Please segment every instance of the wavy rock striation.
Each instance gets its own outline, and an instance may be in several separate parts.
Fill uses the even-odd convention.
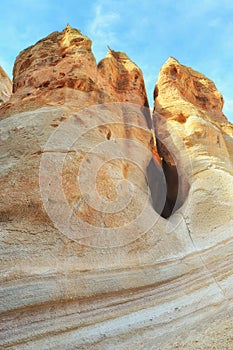
[[[1,326],[0,343],[3,349],[168,349],[172,348],[193,349],[193,342],[207,339],[204,348],[221,344],[232,324],[232,254],[233,250],[232,227],[233,186],[232,167],[233,128],[222,113],[222,97],[210,80],[173,59],[169,59],[162,68],[155,90],[155,109],[151,119],[141,70],[125,54],[109,49],[106,57],[97,65],[91,50],[91,40],[68,25],[61,33],[56,32],[20,53],[14,65],[13,94],[0,108],[0,133],[1,153],[0,164],[1,277]],[[224,329],[213,344],[210,333]],[[158,152],[151,131],[153,118]],[[232,345],[232,338],[227,338],[226,347]]]
[[[6,73],[3,69],[4,68],[0,67],[0,105],[5,102],[10,98],[12,91],[12,83],[10,79]]]

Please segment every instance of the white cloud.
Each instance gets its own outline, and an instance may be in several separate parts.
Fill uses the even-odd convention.
[[[120,18],[119,14],[115,12],[111,11],[106,11],[104,4],[104,1],[98,1],[94,6],[94,14],[93,18],[89,21],[87,29],[88,34],[93,41],[93,50],[98,59],[102,58],[105,54],[107,49],[107,45],[111,46],[117,43],[118,30],[114,29]]]
[[[107,12],[107,13],[103,11],[103,7],[101,3],[98,3],[95,7],[95,15],[93,19],[90,24],[90,30],[92,34],[92,35],[100,37],[104,39],[105,39],[106,36],[110,36],[115,35],[114,31],[112,29],[113,25],[118,21],[119,17],[120,16],[116,13],[112,12]]]

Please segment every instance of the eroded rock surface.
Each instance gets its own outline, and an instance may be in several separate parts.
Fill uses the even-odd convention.
[[[204,118],[209,117],[213,120],[221,122],[226,122],[227,120],[222,112],[223,102],[223,98],[213,82],[202,74],[189,67],[184,66],[171,56],[165,63],[162,68],[159,75],[159,79],[154,91],[155,103],[155,108],[157,112],[169,118],[175,119],[181,122],[185,120],[185,118],[191,115],[196,115]]]
[[[110,49],[106,57],[97,65],[91,50],[91,40],[78,31],[68,26],[62,33],[55,32],[20,54],[15,61],[12,97],[0,107],[0,132],[1,154],[0,162],[1,278],[1,347],[13,349],[169,349],[182,336],[185,329],[195,335],[200,331],[204,334],[211,321],[228,317],[228,325],[232,316],[232,253],[233,249],[232,230],[232,126],[222,113],[222,97],[210,80],[171,59],[162,68],[156,90],[154,121],[160,155],[158,154],[150,132],[151,122],[142,72],[125,54]],[[153,196],[148,189],[148,164],[154,164],[149,181],[154,181]],[[158,212],[162,212],[164,205],[169,213],[167,220],[155,212],[155,204]]]
[[[216,88],[213,82],[204,76],[182,65],[171,57],[161,69],[155,90],[157,95],[155,99],[154,122],[157,132],[159,149],[168,173],[176,166],[179,173],[178,193],[182,203],[186,201],[183,211],[191,233],[197,240],[197,244],[208,243],[215,239],[218,240],[220,236],[229,235],[227,227],[231,230],[233,219],[232,205],[233,201],[232,183],[233,165],[232,161],[233,133],[233,125],[228,122],[222,112],[223,98]],[[168,175],[170,187],[174,184],[172,177]],[[174,194],[171,189],[171,196]],[[199,102],[205,100],[205,103]]]
[[[53,106],[63,105],[70,102],[74,109],[86,107],[94,104],[98,104],[110,102],[128,102],[148,106],[144,82],[141,70],[128,58],[126,54],[117,52],[110,50],[106,57],[97,66],[95,58],[91,50],[92,43],[90,39],[82,34],[79,30],[67,26],[62,32],[54,32],[44,39],[40,40],[37,44],[28,48],[19,54],[14,65],[13,91],[14,93],[9,103],[5,105],[1,112],[1,117],[9,115],[16,111],[26,111],[41,107],[42,105]]]
[[[10,79],[6,73],[3,69],[4,68],[0,67],[0,105],[5,102],[10,98],[12,91],[12,83]]]

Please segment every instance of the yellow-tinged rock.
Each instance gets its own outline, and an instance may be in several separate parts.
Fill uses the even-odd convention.
[[[0,348],[23,350],[67,349],[173,349],[180,340],[188,342],[183,349],[192,349],[193,338],[204,342],[204,348],[219,348],[226,343],[231,349],[232,301],[233,252],[232,227],[232,165],[230,159],[232,152],[232,127],[221,113],[221,98],[213,84],[201,75],[171,59],[163,68],[157,85],[154,118],[160,157],[150,130],[150,115],[146,109],[147,99],[142,72],[125,54],[111,50],[98,66],[91,51],[91,40],[68,25],[61,33],[55,32],[24,51],[17,57],[14,69],[14,94],[0,109],[0,241],[1,285],[0,308]],[[155,212],[154,208],[161,212],[165,204],[167,220]],[[212,332],[217,336],[215,344],[206,336]],[[230,330],[219,334],[226,326]]]
[[[0,65],[0,105],[5,102],[9,99],[12,93],[12,83],[10,79],[6,73]]]
[[[154,90],[155,102],[155,107],[156,111],[166,117],[182,122],[191,115],[195,115],[205,118],[211,118],[212,121],[224,122],[228,121],[222,112],[223,104],[223,98],[213,82],[205,76],[189,67],[187,67],[181,64],[174,58],[170,57],[163,66],[160,71],[158,81]]]

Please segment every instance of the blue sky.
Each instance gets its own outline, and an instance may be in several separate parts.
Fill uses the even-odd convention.
[[[197,0],[193,1],[187,0],[145,0],[141,2],[134,0],[68,0],[64,1],[54,0],[9,0],[1,3],[0,26],[0,64],[7,72],[11,76],[14,60],[20,51],[56,30],[61,31],[67,23],[81,30],[83,34],[88,35],[93,41],[93,50],[98,62],[107,52],[107,45],[118,51],[125,51],[129,56],[143,71],[149,99],[152,105],[153,89],[157,79],[159,69],[169,56],[174,56],[183,64],[187,65],[203,73],[213,80],[224,97],[225,103],[224,112],[233,123],[233,0]]]

